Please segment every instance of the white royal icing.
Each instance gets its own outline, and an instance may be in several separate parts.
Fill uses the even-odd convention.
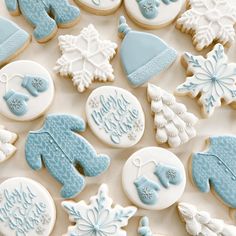
[[[96,136],[104,142],[112,146],[117,147],[123,148],[133,146],[140,140],[143,135],[145,127],[145,120],[144,113],[140,104],[136,97],[126,90],[117,87],[111,86],[104,86],[99,88],[98,88],[91,93],[87,101],[86,106],[86,113],[89,126]]]
[[[223,44],[229,43],[233,43],[235,39],[235,33],[234,26],[236,22],[236,9],[230,4],[228,0],[190,0],[189,3],[190,9],[185,12],[177,21],[177,26],[184,32],[189,33],[193,33],[193,42],[197,50],[201,50],[209,45],[215,41],[217,41]]]
[[[148,95],[148,99],[151,103],[151,110],[154,115],[154,120],[155,128],[157,129],[156,134],[156,139],[158,143],[168,143],[170,147],[177,147],[182,144],[188,142],[192,138],[196,136],[196,131],[194,127],[198,120],[196,116],[191,113],[187,112],[186,106],[181,103],[177,103],[175,97],[171,94],[160,88],[152,84],[148,84],[147,95]]]
[[[79,92],[82,92],[89,87],[94,80],[101,81],[99,82],[114,81],[113,69],[110,60],[116,55],[117,44],[112,42],[108,40],[101,40],[99,34],[93,25],[90,24],[88,27],[84,28],[78,36],[66,35],[59,37],[59,45],[62,52],[62,56],[57,60],[55,68],[54,68],[56,72],[60,73],[61,76],[71,76],[74,86],[76,86]]]
[[[180,160],[171,152],[165,149],[157,147],[146,147],[134,153],[127,161],[123,168],[122,179],[123,188],[129,199],[136,205],[141,208],[149,210],[161,210],[167,208],[179,200],[183,193],[185,188],[186,182],[186,176],[184,167]],[[150,182],[152,186],[157,185],[159,186],[155,189],[157,199],[153,203],[149,205],[142,202],[138,194],[136,187],[133,183],[140,177],[144,177]],[[164,186],[160,179],[155,174],[155,168],[164,165],[176,170],[181,178],[177,184],[169,184],[168,186]],[[143,196],[149,198],[150,193],[148,188],[143,188]],[[163,177],[167,178],[173,173],[175,177],[175,174],[177,173],[169,172],[163,172]]]
[[[209,236],[236,236],[236,228],[235,226],[226,224],[223,220],[211,218],[210,214],[208,212],[202,211],[198,211],[196,207],[190,204],[184,203],[178,203],[178,208],[180,215],[185,222],[186,222],[186,229],[189,234],[195,236],[202,236],[200,235]]]
[[[0,234],[4,236],[16,236],[20,235],[31,236],[47,236],[51,233],[55,223],[56,215],[56,211],[54,203],[52,198],[48,192],[43,186],[36,182],[30,179],[26,178],[19,177],[9,179],[0,184]]]

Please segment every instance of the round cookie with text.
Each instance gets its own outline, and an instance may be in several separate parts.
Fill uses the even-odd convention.
[[[39,236],[47,236],[51,233],[55,223],[56,215],[56,209],[52,198],[46,189],[40,184],[30,179],[21,177],[11,178],[3,182],[0,186],[0,234],[8,236],[12,235]]]
[[[99,88],[98,88],[91,93],[87,101],[86,106],[86,113],[88,122],[91,129],[97,137],[105,143],[115,147],[124,148],[130,147],[138,143],[143,135],[145,127],[145,119],[143,110],[139,102],[136,97],[126,90],[117,87],[111,86],[104,86]]]
[[[54,96],[54,84],[52,79],[48,71],[39,64],[35,62],[31,61],[23,60],[19,60],[11,63],[7,65],[0,70],[0,114],[1,114],[8,118],[19,121],[26,121],[35,119],[44,114],[51,104],[53,100]]]
[[[147,147],[135,152],[127,161],[123,169],[122,181],[124,190],[128,197],[133,203],[141,208],[151,210],[161,210],[169,207],[179,200],[184,191],[186,183],[186,176],[184,167],[180,160],[171,152],[165,149],[156,147]]]

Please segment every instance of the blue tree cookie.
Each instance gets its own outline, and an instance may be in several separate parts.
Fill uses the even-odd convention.
[[[27,161],[30,167],[35,170],[38,170],[42,168],[42,161],[52,176],[63,185],[61,192],[61,196],[64,198],[72,198],[79,194],[85,186],[85,181],[83,177],[75,167],[78,165],[83,168],[83,176],[96,176],[107,170],[110,164],[110,158],[105,155],[97,155],[93,147],[88,142],[88,141],[79,135],[78,135],[73,132],[81,132],[85,130],[85,122],[79,117],[68,115],[49,115],[46,119],[43,128],[37,131],[29,133],[26,143],[25,152]]]

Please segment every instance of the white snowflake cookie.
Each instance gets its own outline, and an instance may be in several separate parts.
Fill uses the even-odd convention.
[[[84,28],[78,36],[66,35],[59,37],[59,45],[62,52],[62,56],[58,59],[54,68],[56,72],[60,73],[61,76],[68,76],[72,77],[73,84],[76,86],[79,92],[84,92],[91,84],[95,80],[102,82],[110,81],[114,81],[113,69],[110,63],[110,61],[114,56],[116,54],[117,44],[112,42],[108,40],[101,40],[99,35],[97,31],[94,26],[90,24],[88,27]]]
[[[208,212],[202,211],[198,211],[196,207],[190,204],[186,203],[178,203],[178,208],[180,216],[182,219],[186,224],[186,229],[189,234],[194,236],[198,236],[202,235],[207,236],[236,236],[236,228],[235,226],[226,224],[223,220],[217,219],[213,219]]]
[[[236,102],[236,63],[228,63],[228,58],[224,51],[224,47],[220,44],[216,44],[212,51],[208,53],[206,58],[199,56],[194,56],[188,52],[183,55],[183,63],[187,65],[187,74],[192,76],[186,78],[186,82],[185,82],[177,87],[177,93],[182,95],[188,94],[194,97],[200,96],[199,101],[202,106],[203,110],[203,114],[206,118],[212,115],[216,107],[220,107],[222,99],[226,104],[230,104]]]
[[[189,8],[178,20],[176,25],[182,32],[189,33],[193,33],[193,42],[197,50],[201,50],[216,41],[223,44],[230,44],[234,42],[235,38],[235,33],[234,26],[236,23],[236,9],[229,4],[228,0],[189,0]]]
[[[125,236],[128,234],[121,228],[128,224],[128,220],[136,213],[137,209],[134,207],[123,207],[119,205],[115,205],[114,208],[112,207],[113,201],[108,195],[108,188],[106,184],[103,184],[99,189],[98,194],[90,198],[90,203],[89,205],[82,201],[75,203],[71,201],[66,201],[62,202],[62,206],[69,215],[70,221],[75,223],[75,225],[69,227],[67,233],[63,236],[80,236],[84,235],[95,236],[101,235],[102,236]]]
[[[196,116],[191,113],[187,112],[186,106],[181,103],[178,103],[173,95],[158,87],[152,84],[148,84],[147,94],[149,102],[151,103],[151,110],[154,115],[154,122],[156,130],[156,139],[158,143],[168,143],[170,147],[176,147],[187,142],[191,139],[196,136],[196,131],[193,126],[197,123],[198,119]]]

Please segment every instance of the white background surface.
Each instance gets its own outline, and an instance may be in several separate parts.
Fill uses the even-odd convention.
[[[151,115],[150,108],[146,98],[146,85],[135,89],[130,87],[121,68],[118,53],[112,62],[115,72],[116,81],[112,84],[129,90],[139,99],[143,107],[146,117],[146,128],[145,133],[141,141],[134,147],[127,149],[118,149],[110,148],[98,140],[91,132],[89,128],[83,135],[94,145],[98,153],[106,153],[111,156],[112,162],[110,169],[100,177],[89,180],[90,184],[88,184],[85,190],[75,200],[89,200],[90,196],[96,194],[100,184],[107,183],[110,190],[110,195],[115,202],[125,206],[131,204],[122,191],[121,180],[122,167],[129,156],[134,152],[141,148],[148,146],[156,146],[153,119]],[[52,195],[57,207],[57,220],[52,236],[59,236],[66,232],[69,224],[68,216],[62,209],[60,205],[62,200],[59,194],[61,187],[49,174],[45,168],[37,172],[30,169],[25,161],[24,148],[25,139],[27,134],[30,130],[36,130],[43,125],[44,116],[32,122],[21,123],[12,121],[0,116],[0,123],[9,129],[19,134],[19,139],[16,143],[18,150],[15,156],[0,165],[0,183],[9,177],[18,176],[22,176],[29,177],[39,182],[47,188]],[[81,116],[85,119],[85,105],[87,97],[93,88],[100,86],[100,84],[95,84],[83,94],[79,94],[70,79],[66,79],[56,75],[52,70],[56,61],[61,55],[58,47],[57,37],[43,45],[37,44],[34,38],[29,47],[16,59],[22,59],[33,60],[39,63],[48,69],[54,79],[56,90],[55,99],[48,113],[63,112]],[[187,169],[188,160],[192,152],[203,150],[206,138],[212,135],[229,134],[236,134],[236,111],[228,106],[217,109],[212,117],[208,119],[202,119],[200,112],[200,108],[195,100],[188,97],[178,97],[177,100],[182,101],[188,108],[192,112],[201,119],[197,125],[198,136],[185,145],[175,149],[171,149],[181,160]],[[118,36],[117,31],[118,19],[121,14],[125,14],[122,6],[114,15],[105,17],[97,16],[81,11],[82,15],[81,19],[78,25],[73,28],[63,30],[59,30],[58,34],[78,34],[82,28],[90,23],[93,23],[104,39],[108,39],[112,40],[120,45],[121,40]],[[141,210],[138,211],[138,215],[142,215],[147,214],[150,218],[150,222],[154,232],[163,234],[167,236],[186,236],[185,226],[181,223],[176,210],[176,205],[165,210],[152,212]],[[229,223],[233,223],[229,216],[229,209],[224,205],[211,193],[207,194],[201,193],[197,189],[190,181],[187,173],[187,184],[185,192],[181,200],[197,205],[199,209],[208,211],[215,217],[221,218]],[[190,36],[175,29],[174,24],[163,29],[151,31],[165,40],[178,51],[180,56],[184,51],[188,51],[197,54],[192,44]],[[158,77],[153,79],[151,82],[165,89],[170,92],[174,91],[177,86],[185,80],[185,69],[181,66],[179,58],[173,66]],[[5,8],[4,1],[0,0],[0,15],[4,16],[14,21],[30,33],[32,29],[22,16],[18,17],[11,17]],[[136,217],[130,220],[127,230],[129,236],[136,236],[139,217]],[[236,62],[236,43],[230,47],[231,48],[226,50],[231,62]],[[133,29],[142,30],[131,22],[130,19],[127,19],[129,24]],[[212,48],[202,51],[203,56]],[[232,4],[236,5],[235,1],[231,0]]]

